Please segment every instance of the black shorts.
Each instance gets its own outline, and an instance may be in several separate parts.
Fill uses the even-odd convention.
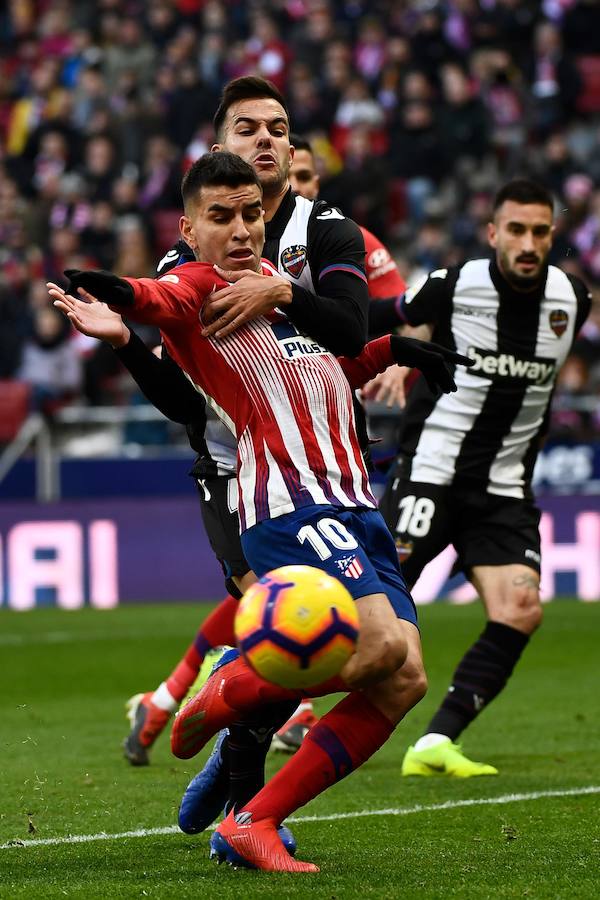
[[[458,557],[453,571],[462,570],[468,577],[471,569],[478,565],[496,566],[522,563],[540,573],[540,551],[539,522],[541,513],[532,501],[496,496],[483,491],[409,481],[401,476],[401,463],[392,472],[380,504],[380,509],[395,539],[403,574],[408,585],[412,587],[426,565],[450,544],[454,546]]]
[[[238,597],[240,592],[231,590],[231,580],[234,576],[240,578],[249,572],[250,568],[244,556],[240,540],[237,506],[238,498],[236,476],[217,476],[201,479],[195,479],[198,489],[203,522],[211,546],[223,570],[228,590]]]

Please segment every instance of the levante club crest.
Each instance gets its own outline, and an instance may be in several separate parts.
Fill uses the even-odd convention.
[[[398,559],[401,564],[407,560],[411,555],[413,551],[413,541],[408,541],[404,542],[397,538],[396,537],[395,543],[398,556]]]
[[[567,312],[561,309],[557,309],[550,312],[549,317],[549,323],[552,330],[557,337],[561,337],[565,331],[567,327],[569,319]]]
[[[282,251],[281,258],[281,262],[284,269],[293,277],[297,279],[299,278],[307,262],[307,248],[303,245],[294,245]]]

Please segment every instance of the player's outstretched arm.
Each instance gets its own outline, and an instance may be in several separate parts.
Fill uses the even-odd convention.
[[[451,367],[458,365],[473,366],[473,360],[435,343],[392,335],[388,335],[368,343],[357,358],[339,357],[339,361],[352,387],[360,387],[380,373],[384,373],[391,364],[395,363],[407,373],[412,368],[418,369],[424,375],[431,390],[435,392],[440,391],[448,393],[457,390]]]
[[[163,329],[187,331],[191,320],[197,321],[198,313],[207,294],[222,284],[211,266],[195,263],[189,263],[179,267],[177,275],[170,273],[158,279],[144,278],[121,278],[103,270],[66,270],[65,274],[69,280],[68,292],[72,295],[78,295],[82,290],[90,293],[100,301],[125,312],[129,318],[142,323],[153,324]]]
[[[369,307],[368,322],[368,328],[369,334],[380,334],[384,332],[388,333],[397,328],[401,327],[405,324],[406,320],[402,314],[401,307],[401,303],[405,292],[401,292],[403,293],[387,298],[371,300]]]
[[[435,393],[439,391],[446,393],[457,391],[453,375],[453,367],[457,365],[468,367],[473,366],[475,361],[444,346],[428,341],[424,341],[414,338],[392,335],[391,342],[392,353],[397,364],[418,369],[423,375],[431,391]]]
[[[54,283],[47,283],[49,294],[53,301],[53,305],[62,311],[80,333],[108,342],[115,350],[126,346],[130,339],[130,331],[120,315],[105,304],[98,301],[97,298],[86,292],[78,297],[68,293]]]
[[[80,298],[66,293],[60,286],[48,282],[47,287],[56,307],[65,313],[77,330],[84,334],[108,342],[132,376],[148,401],[170,420],[185,425],[205,417],[205,402],[173,360],[157,357],[125,323],[120,315],[85,291]]]
[[[120,307],[132,307],[134,303],[134,289],[128,281],[104,270],[93,270],[85,271],[74,269],[67,269],[64,273],[69,280],[67,292],[72,296],[78,296],[81,290],[88,293],[101,302]]]

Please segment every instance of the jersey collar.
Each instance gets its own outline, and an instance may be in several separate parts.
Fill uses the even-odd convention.
[[[509,302],[521,303],[525,300],[531,302],[539,303],[544,296],[548,274],[548,266],[543,269],[541,277],[535,289],[526,292],[516,290],[507,280],[503,275],[500,270],[495,259],[490,260],[490,277],[498,293]]]
[[[265,240],[280,239],[284,232],[288,222],[294,211],[296,195],[290,187],[283,197],[279,207],[271,220],[265,224]]]

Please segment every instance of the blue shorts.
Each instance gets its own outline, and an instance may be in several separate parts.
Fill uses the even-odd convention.
[[[400,570],[395,543],[380,513],[376,510],[361,508],[345,509],[327,505],[311,505],[274,519],[265,520],[253,526],[242,534],[241,539],[244,554],[252,570],[260,577],[272,569],[291,564],[309,565],[321,569],[341,581],[355,599],[374,593],[386,594],[397,616],[417,626],[417,615],[415,606]]]

